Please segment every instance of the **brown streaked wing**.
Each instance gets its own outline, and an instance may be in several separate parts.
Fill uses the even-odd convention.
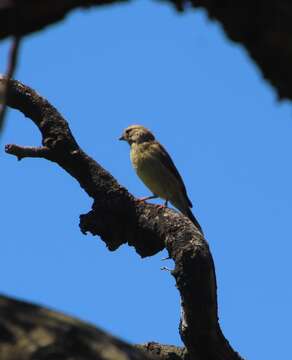
[[[160,160],[165,167],[170,170],[170,171],[178,180],[181,186],[182,191],[186,198],[188,202],[189,207],[192,207],[192,203],[188,197],[185,185],[182,178],[170,156],[166,150],[159,142],[155,141],[154,141],[152,145],[152,146],[157,148],[157,152],[155,153],[159,154],[159,156]]]

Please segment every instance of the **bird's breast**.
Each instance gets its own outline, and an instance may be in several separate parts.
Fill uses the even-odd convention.
[[[151,149],[151,145],[145,146],[134,144],[131,147],[130,155],[133,166],[136,172],[139,177],[143,182],[151,191],[153,193],[164,199],[171,199],[173,190],[176,190],[172,188],[177,185],[171,175],[163,165],[155,152]]]

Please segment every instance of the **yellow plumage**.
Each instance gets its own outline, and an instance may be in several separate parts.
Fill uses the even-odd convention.
[[[131,145],[130,155],[133,166],[137,174],[143,182],[151,191],[154,194],[165,200],[170,201],[175,207],[180,208],[177,203],[183,206],[184,200],[180,195],[181,184],[171,171],[161,162],[159,155],[159,145],[154,142],[149,143],[137,144]]]
[[[167,152],[160,143],[156,141],[152,133],[147,129],[139,125],[132,125],[126,129],[120,139],[128,142],[131,146],[130,153],[131,162],[138,176],[154,195],[163,199],[170,202],[170,203],[184,214],[189,217],[199,230],[202,231],[200,226],[190,209],[192,204],[187,195],[186,189],[182,179],[172,160]]]

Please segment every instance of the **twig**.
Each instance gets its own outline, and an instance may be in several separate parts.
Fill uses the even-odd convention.
[[[49,148],[44,146],[36,147],[25,147],[12,144],[9,144],[5,146],[5,152],[9,154],[14,155],[16,156],[18,160],[20,160],[26,157],[37,158],[42,158],[49,159],[51,158],[50,153],[51,153]]]
[[[7,106],[6,105],[7,96],[8,84],[9,80],[13,77],[14,72],[16,68],[19,50],[20,40],[20,38],[21,37],[17,36],[13,39],[12,43],[9,56],[9,61],[6,76],[7,81],[4,87],[1,99],[2,104],[0,112],[0,133],[2,130],[4,125]]]

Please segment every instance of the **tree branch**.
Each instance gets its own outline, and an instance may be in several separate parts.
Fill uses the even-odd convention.
[[[168,345],[164,345],[153,342],[149,342],[149,343],[141,345],[137,345],[136,347],[144,352],[153,356],[159,357],[160,360],[187,360],[187,353],[185,348],[182,348],[174,346]]]
[[[49,148],[44,146],[36,147],[26,147],[10,144],[9,144],[5,146],[5,152],[8,154],[14,155],[20,160],[26,157],[37,158],[41,158],[50,159],[50,150]]]
[[[251,1],[241,0],[232,1],[204,0],[165,0],[174,4],[177,9],[181,11],[185,8],[192,6],[195,8],[202,8],[207,11],[209,18],[213,20],[217,20],[222,26],[227,36],[232,40],[243,45],[251,58],[258,66],[263,76],[275,89],[278,95],[279,99],[288,99],[292,100],[292,73],[291,69],[292,55],[292,2],[285,0],[272,0],[268,1],[256,0]]]
[[[160,359],[150,353],[146,354],[138,349],[96,328],[91,325],[60,313],[39,306],[16,300],[4,296],[0,296],[0,356],[1,360],[90,360],[117,360],[121,359],[138,360],[149,360]]]
[[[55,162],[76,179],[87,194],[94,199],[92,208],[89,213],[80,216],[80,228],[82,232],[100,236],[110,250],[114,250],[124,243],[134,247],[137,253],[143,257],[150,256],[160,251],[165,247],[175,263],[175,268],[172,274],[175,278],[177,286],[181,296],[182,316],[180,327],[180,335],[187,349],[189,357],[193,360],[237,360],[241,358],[231,347],[223,335],[218,322],[217,307],[217,295],[215,271],[212,257],[207,243],[197,228],[184,216],[171,209],[161,209],[154,205],[139,202],[105,170],[79,147],[70,130],[68,124],[62,117],[55,108],[33,90],[17,81],[10,80],[6,99],[8,105],[21,111],[35,123],[42,135],[42,143],[49,153],[49,160]],[[0,84],[6,79],[1,78]]]
[[[205,9],[211,19],[215,19],[221,23],[228,37],[244,46],[253,60],[257,63],[265,79],[269,81],[277,91],[279,98],[292,99],[292,74],[291,70],[292,56],[292,2],[285,0],[272,0],[268,1],[256,0],[252,1],[240,0],[233,1],[203,0],[160,0],[174,5],[178,11],[182,11],[190,7]],[[122,2],[128,2],[128,0],[28,0],[24,1],[0,0],[0,39],[13,35],[25,35],[42,29],[46,26],[61,20],[72,10],[91,6],[98,6],[106,4],[118,4]]]
[[[8,67],[6,74],[6,79],[11,79],[13,76],[17,63],[18,55],[19,51],[20,39],[17,35],[13,40],[10,52]],[[7,89],[5,86],[4,88],[1,95],[1,101],[2,103],[0,111],[0,133],[4,125],[6,110],[6,105]]]
[[[1,25],[0,32],[0,39],[13,35],[25,35],[42,29],[46,26],[64,19],[65,16],[71,11],[77,8],[87,8],[91,6],[99,6],[109,4],[125,2],[129,0],[28,0],[24,1],[18,0],[0,0],[0,21]]]

